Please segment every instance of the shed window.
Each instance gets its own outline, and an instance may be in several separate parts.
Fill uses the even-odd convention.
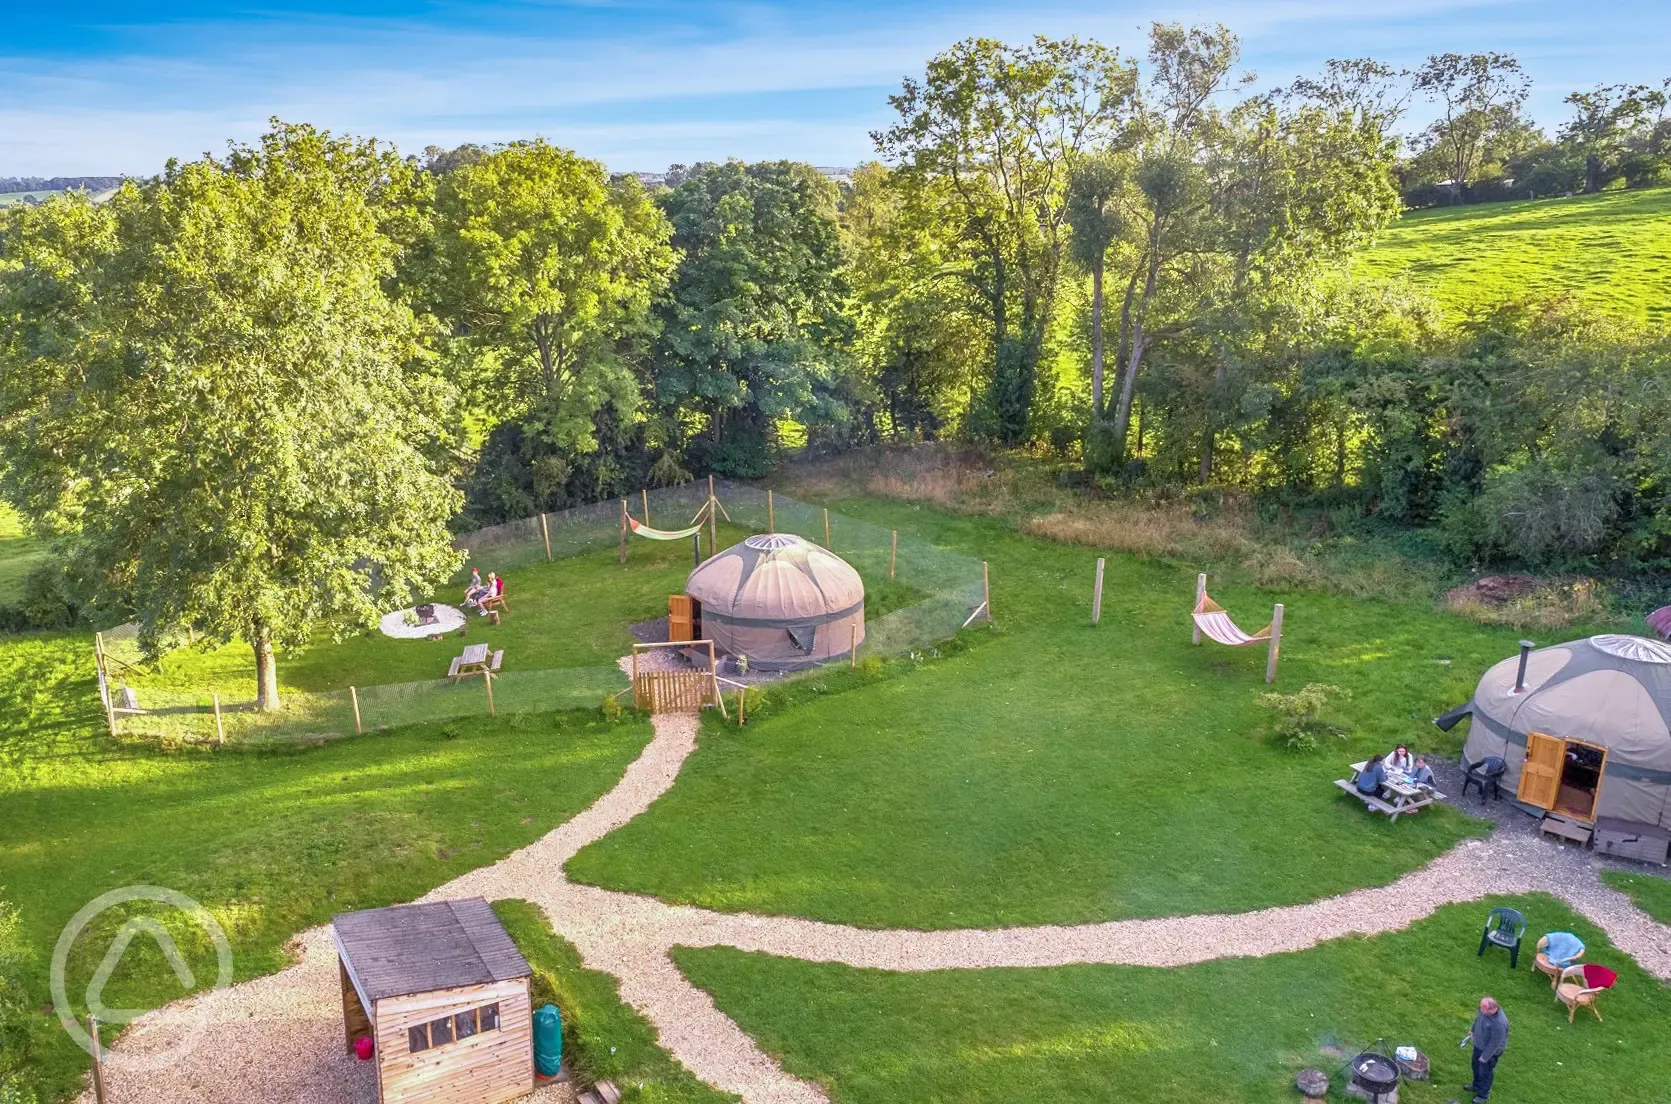
[[[429,1022],[429,1028],[432,1045],[441,1046],[453,1042],[453,1018],[449,1016]]]
[[[409,1028],[409,1052],[416,1053],[429,1049],[428,1024],[423,1024]]]
[[[477,1033],[477,1010],[473,1009],[465,1012],[458,1013],[454,1018],[455,1037],[460,1040],[471,1037]]]
[[[495,1003],[479,1008],[480,1022],[480,1031],[496,1030],[499,1026],[499,1005]]]

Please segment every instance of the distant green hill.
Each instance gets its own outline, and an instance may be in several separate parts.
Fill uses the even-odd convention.
[[[1401,275],[1430,288],[1447,311],[1462,312],[1475,304],[1522,296],[1566,293],[1635,318],[1671,325],[1671,187],[1603,195],[1440,209],[1406,214],[1358,264],[1360,271],[1389,277]]]

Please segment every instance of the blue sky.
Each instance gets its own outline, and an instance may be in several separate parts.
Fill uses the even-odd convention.
[[[1671,2],[1638,0],[1396,0],[1357,4],[1322,0],[1233,0],[1187,5],[1134,2],[1051,4],[853,0],[700,4],[645,0],[245,0],[0,0],[0,176],[156,172],[169,156],[189,157],[258,135],[270,115],[393,140],[404,150],[541,135],[625,171],[707,159],[790,157],[827,165],[850,165],[871,155],[867,133],[888,121],[887,94],[937,50],[975,33],[1016,40],[1035,34],[1092,36],[1127,50],[1141,50],[1143,29],[1151,20],[1222,21],[1243,36],[1245,60],[1266,85],[1282,84],[1334,57],[1371,56],[1405,66],[1432,52],[1498,49],[1516,53],[1536,82],[1530,109],[1551,129],[1564,116],[1563,95],[1602,81],[1656,81],[1671,74]]]

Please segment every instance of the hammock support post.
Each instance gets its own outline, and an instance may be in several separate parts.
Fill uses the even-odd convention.
[[[621,498],[619,553],[619,564],[626,565],[627,559],[628,515],[626,498]]]
[[[1278,603],[1274,606],[1269,639],[1266,678],[1267,685],[1275,681],[1279,658],[1280,642],[1284,611],[1283,603]]]
[[[714,478],[711,473],[708,477],[708,492],[709,552],[710,557],[717,554],[717,525],[715,505],[717,501],[715,494]]]
[[[1098,558],[1096,564],[1095,578],[1093,595],[1091,623],[1094,628],[1100,622],[1105,568],[1105,558]]]
[[[1206,588],[1207,576],[1205,572],[1198,574],[1194,608],[1199,610],[1206,596]],[[1201,643],[1202,633],[1199,623],[1193,622],[1192,644],[1198,647]]]

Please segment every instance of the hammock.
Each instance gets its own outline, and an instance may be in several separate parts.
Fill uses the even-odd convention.
[[[1269,641],[1273,627],[1269,624],[1255,634],[1249,636],[1231,620],[1226,611],[1203,592],[1192,615],[1195,623],[1199,629],[1214,641],[1227,646],[1241,646]]]
[[[664,530],[652,528],[639,522],[628,515],[627,522],[632,532],[636,535],[654,540],[665,541],[681,540],[692,536],[700,532],[704,524],[700,521],[690,528],[674,531]]]

